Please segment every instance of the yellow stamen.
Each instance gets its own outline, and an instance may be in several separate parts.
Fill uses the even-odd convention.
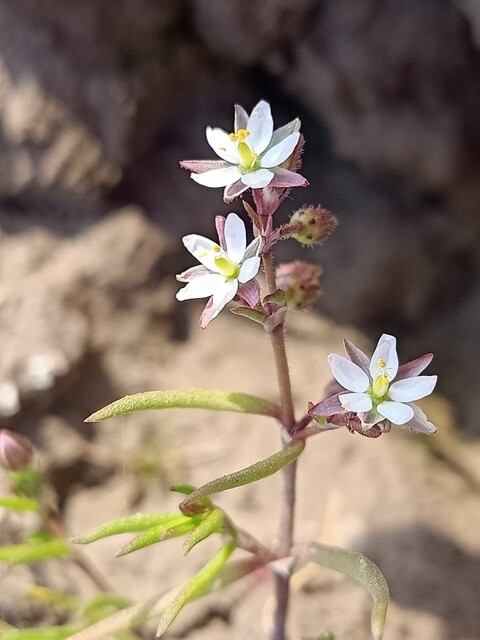
[[[239,142],[243,142],[250,134],[250,132],[246,129],[239,129],[237,133],[237,138]]]
[[[383,358],[379,358],[377,361],[377,366],[382,369],[386,367],[386,362]]]
[[[230,132],[229,137],[231,141],[236,142],[242,143],[250,134],[250,132],[246,129],[240,129],[235,133],[231,133]]]
[[[215,244],[213,247],[213,251],[216,253],[222,252],[221,251],[221,250],[220,246]]]

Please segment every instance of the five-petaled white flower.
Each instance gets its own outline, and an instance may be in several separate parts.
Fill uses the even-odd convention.
[[[193,267],[177,276],[177,280],[188,283],[176,293],[177,300],[183,300],[209,297],[210,299],[202,315],[200,324],[203,328],[220,313],[227,303],[235,297],[241,285],[250,281],[257,275],[260,265],[259,253],[261,238],[257,237],[247,247],[246,240],[246,230],[243,221],[234,213],[230,213],[226,219],[221,218],[222,222],[219,240],[218,244],[202,236],[193,234],[183,237],[183,242],[188,251],[197,258],[201,265]]]
[[[321,402],[310,410],[309,414],[328,416],[344,411],[353,412],[358,415],[365,430],[385,420],[395,425],[399,425],[424,433],[433,433],[437,430],[426,418],[425,414],[413,402],[431,394],[437,382],[437,376],[418,376],[433,359],[433,354],[427,354],[399,367],[395,337],[383,333],[370,360],[360,349],[345,339],[346,357],[330,353],[328,360],[334,378],[348,393],[340,392]]]
[[[248,188],[261,189],[267,186],[283,188],[308,185],[308,181],[301,175],[281,166],[292,154],[300,138],[300,120],[296,119],[288,124],[274,131],[270,105],[265,101],[260,101],[254,108],[249,116],[241,106],[235,104],[234,132],[228,133],[220,128],[207,127],[206,135],[209,145],[222,160],[214,161],[187,160],[180,163],[182,167],[192,171],[191,178],[200,184],[210,187],[225,187],[223,199],[227,202],[232,201]]]

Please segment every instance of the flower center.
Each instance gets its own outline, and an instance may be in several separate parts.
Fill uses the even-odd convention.
[[[258,169],[258,154],[253,151],[245,141],[251,134],[247,129],[240,129],[235,133],[230,133],[229,137],[232,141],[237,143],[237,148],[239,159],[239,165],[244,172],[254,171],[254,170]]]
[[[238,275],[240,270],[238,265],[229,259],[226,255],[222,253],[221,249],[217,244],[213,248],[214,255],[215,253],[214,260],[215,264],[221,275],[223,275],[226,279],[230,280],[235,279]]]
[[[375,378],[372,385],[371,389],[371,393],[374,400],[379,400],[383,398],[386,394],[388,390],[389,386],[389,379],[385,374],[381,374]]]

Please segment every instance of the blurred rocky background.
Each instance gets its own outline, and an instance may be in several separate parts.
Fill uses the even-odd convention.
[[[178,238],[187,231],[212,233],[212,214],[226,212],[218,191],[197,188],[177,166],[178,159],[211,156],[203,135],[206,124],[231,127],[233,101],[251,108],[259,98],[270,99],[277,124],[300,114],[307,142],[304,170],[312,185],[306,193],[295,193],[293,205],[316,201],[336,212],[341,224],[331,241],[315,256],[324,266],[322,310],[336,320],[362,328],[373,337],[384,330],[400,335],[404,359],[423,350],[434,351],[442,391],[455,402],[461,427],[478,434],[477,362],[480,352],[479,222],[480,184],[480,14],[478,3],[467,0],[301,0],[266,0],[261,3],[230,0],[120,0],[116,2],[37,0],[4,0],[0,6],[0,153],[2,332],[8,342],[0,366],[0,412],[14,415],[38,387],[72,372],[89,348],[88,316],[84,302],[102,286],[115,289],[118,300],[132,301],[141,287],[151,287],[189,262],[179,247]],[[125,212],[105,230],[113,209],[136,206]],[[301,249],[284,245],[284,256],[300,255]],[[134,234],[123,230],[123,224],[136,228]]]
[[[300,115],[306,140],[303,171],[312,187],[292,194],[292,209],[305,203],[320,203],[338,215],[339,227],[324,248],[307,256],[323,265],[323,293],[317,309],[333,322],[356,328],[374,340],[384,331],[398,335],[402,361],[430,350],[436,354],[431,373],[440,374],[439,391],[453,403],[456,427],[472,436],[480,435],[478,377],[480,350],[480,4],[475,0],[118,0],[2,0],[0,4],[0,329],[3,343],[0,361],[0,414],[3,426],[27,433],[48,452],[52,478],[64,501],[73,485],[101,485],[112,467],[91,457],[84,437],[94,433],[81,422],[91,411],[120,395],[168,384],[168,375],[155,376],[157,367],[172,366],[172,355],[196,328],[188,306],[176,304],[174,274],[192,263],[178,239],[187,232],[213,233],[213,215],[242,209],[241,204],[223,205],[220,191],[198,187],[178,166],[179,159],[212,157],[203,133],[207,124],[230,129],[235,101],[250,110],[260,98],[269,100],[278,126]],[[279,248],[282,258],[307,257],[299,247],[287,242]],[[339,336],[329,350],[339,350]],[[214,367],[214,355],[204,367]]]

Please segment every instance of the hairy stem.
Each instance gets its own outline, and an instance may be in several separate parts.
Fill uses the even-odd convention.
[[[292,434],[295,423],[290,377],[284,337],[284,326],[282,321],[269,332],[274,355],[275,365],[280,396],[281,418],[284,431],[282,435],[283,445],[287,444]],[[296,461],[281,470],[282,487],[280,523],[278,538],[278,552],[280,556],[288,556],[293,542],[294,518],[296,483]],[[287,571],[275,573],[276,608],[271,635],[271,640],[285,640],[285,630],[289,600],[289,589],[290,573]],[[263,266],[267,282],[269,294],[275,293],[276,283],[272,255],[269,251],[263,257]]]

